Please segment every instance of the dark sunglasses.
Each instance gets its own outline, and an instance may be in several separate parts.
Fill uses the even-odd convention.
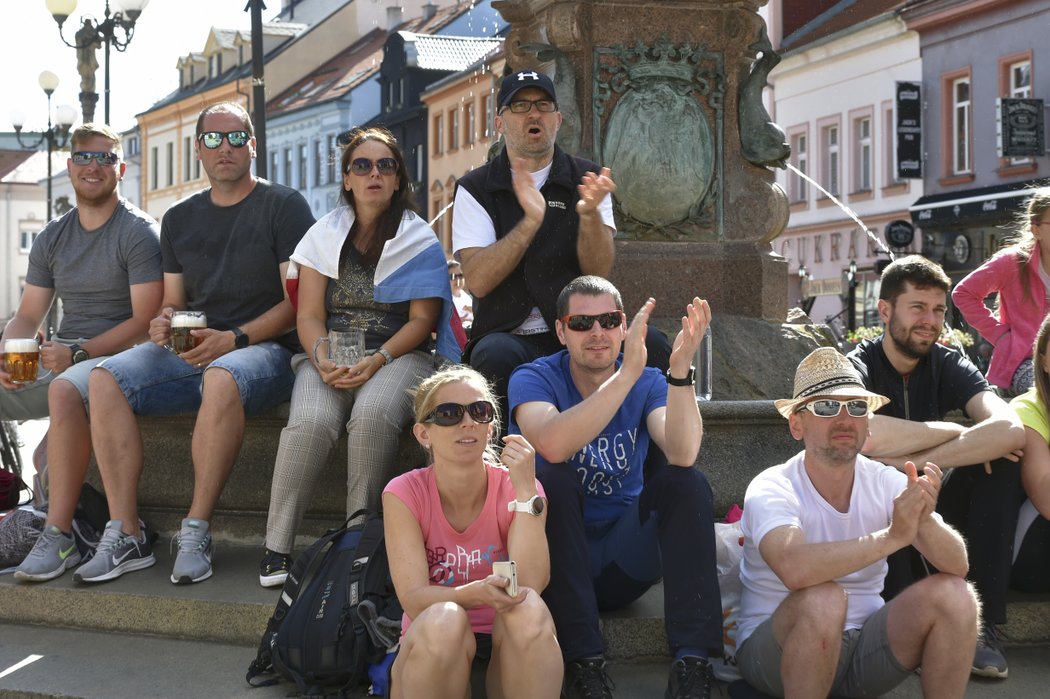
[[[198,140],[208,149],[216,149],[221,146],[223,138],[227,140],[231,147],[238,148],[244,147],[249,142],[250,138],[248,131],[244,130],[239,130],[235,131],[227,132],[212,131],[203,133],[198,136]]]
[[[384,157],[374,161],[367,158],[356,158],[351,161],[346,172],[361,176],[369,175],[372,171],[373,167],[377,168],[380,174],[385,176],[394,175],[398,170],[398,165],[396,159],[389,157]]]
[[[515,100],[510,102],[504,107],[504,111],[508,108],[512,113],[521,114],[530,112],[534,105],[538,112],[547,113],[556,112],[557,106],[555,102],[547,99],[541,99],[539,100]]]
[[[855,399],[844,401],[829,399],[820,399],[806,404],[796,412],[807,410],[816,416],[824,418],[832,418],[838,416],[841,411],[841,407],[845,405],[848,415],[857,418],[866,416],[869,411],[868,401],[861,399]]]
[[[476,422],[482,424],[492,423],[494,416],[494,405],[487,401],[477,401],[470,404],[447,403],[439,404],[425,421],[442,426],[454,426],[460,423],[465,413],[469,413],[470,417]]]
[[[71,159],[74,165],[85,166],[90,164],[93,160],[100,165],[107,166],[116,164],[119,160],[118,154],[113,152],[100,152],[79,151],[71,153]]]
[[[591,330],[595,321],[599,323],[600,327],[607,330],[615,328],[621,325],[624,315],[622,311],[614,311],[595,315],[567,315],[560,318],[561,322],[566,325],[569,329],[574,331],[583,332]]]

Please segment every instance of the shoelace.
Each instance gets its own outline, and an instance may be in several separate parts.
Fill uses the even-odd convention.
[[[30,552],[30,556],[43,558],[51,543],[64,535],[56,528],[48,527],[45,528],[39,537],[39,542],[46,542],[48,546],[36,544]]]
[[[698,662],[683,662],[683,670],[680,675],[680,683],[677,696],[682,698],[699,697],[709,697],[711,689],[711,680],[712,674],[711,667],[708,663]]]
[[[206,549],[209,536],[208,532],[202,535],[199,530],[192,530],[187,533],[181,531],[173,535],[169,545],[169,552],[177,542],[179,552],[187,553],[197,551],[202,551]]]
[[[603,662],[593,661],[580,663],[580,670],[574,679],[573,687],[579,690],[580,695],[586,698],[593,697],[601,698],[608,695],[615,688],[615,684],[605,671]]]
[[[117,549],[123,539],[129,538],[118,529],[112,528],[105,529],[96,549],[96,554],[111,551]]]

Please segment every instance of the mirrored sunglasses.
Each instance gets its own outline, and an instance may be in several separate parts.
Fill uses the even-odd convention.
[[[547,99],[539,100],[513,100],[506,107],[513,113],[519,114],[528,113],[535,106],[538,112],[548,113],[557,111],[557,106],[555,102]]]
[[[231,147],[238,148],[244,147],[250,139],[248,131],[244,130],[236,130],[238,131],[225,132],[213,131],[205,132],[199,135],[198,139],[207,149],[216,149],[221,146],[223,138],[227,140]]]
[[[80,166],[85,166],[90,164],[93,160],[100,165],[107,166],[116,164],[119,160],[118,154],[113,152],[98,152],[79,151],[71,153],[71,159],[74,164]]]
[[[477,401],[470,404],[447,403],[439,404],[425,421],[442,426],[454,426],[460,423],[465,413],[469,414],[474,421],[481,424],[491,423],[494,418],[494,409],[493,404],[487,401]]]
[[[389,157],[384,157],[374,161],[367,158],[356,158],[351,161],[348,168],[348,172],[356,175],[363,176],[370,174],[375,166],[381,175],[388,176],[397,173],[398,169],[398,165],[396,159]]]
[[[615,328],[621,325],[624,315],[622,311],[615,311],[594,315],[568,315],[564,316],[559,320],[570,329],[574,331],[583,332],[591,330],[595,321],[599,323],[600,327],[607,330]]]
[[[848,415],[857,418],[866,416],[870,410],[866,399],[853,399],[844,401],[829,399],[819,399],[806,404],[797,411],[807,410],[816,416],[824,418],[833,418],[840,414],[842,406],[845,405]]]

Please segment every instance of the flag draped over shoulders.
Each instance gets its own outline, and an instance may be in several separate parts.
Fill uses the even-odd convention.
[[[406,211],[394,238],[386,242],[377,265],[374,280],[374,299],[381,303],[396,303],[421,298],[441,298],[442,304],[436,328],[438,354],[453,362],[459,362],[466,337],[452,299],[446,260],[440,241],[426,222],[412,211]],[[355,219],[355,214],[349,206],[343,205],[322,217],[308,231],[291,256],[286,279],[289,296],[296,308],[299,266],[305,265],[332,279],[338,278],[339,253]]]

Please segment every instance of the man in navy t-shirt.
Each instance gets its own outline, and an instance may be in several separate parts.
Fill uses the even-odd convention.
[[[647,323],[656,301],[648,299],[627,329],[620,292],[609,282],[593,275],[572,280],[558,295],[556,333],[566,350],[519,367],[509,380],[510,432],[521,432],[537,449],[537,473],[550,503],[547,530],[551,559],[551,581],[543,595],[553,614],[566,664],[566,696],[612,697],[604,665],[598,610],[619,608],[636,599],[662,577],[664,581],[665,621],[673,662],[668,683],[667,697],[708,696],[711,677],[710,655],[722,654],[722,617],[715,562],[711,488],[703,474],[692,468],[702,440],[702,423],[694,392],[691,362],[711,318],[708,303],[697,298],[689,305],[673,349],[667,378],[645,364]],[[643,467],[651,441],[666,454],[668,462],[645,475]]]

